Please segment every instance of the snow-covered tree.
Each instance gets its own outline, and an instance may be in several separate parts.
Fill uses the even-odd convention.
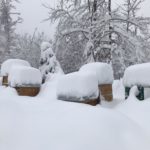
[[[18,35],[15,32],[16,25],[22,21],[22,19],[20,17],[20,13],[16,12],[16,9],[15,4],[20,1],[16,0],[0,0],[0,64],[7,59],[12,58],[16,58],[15,54],[18,54],[18,52],[16,52],[17,43],[17,39]]]
[[[54,45],[53,48],[55,50],[56,56],[59,61],[64,72],[67,73],[78,71],[80,67],[84,64],[85,64],[85,60],[86,61],[84,57],[82,57],[83,55],[84,49],[86,42],[85,40],[79,41],[80,37],[77,33],[72,33],[74,34],[67,37],[68,38],[64,38],[60,39],[59,37],[56,37],[57,41]]]
[[[48,40],[44,33],[43,32],[41,33],[35,32],[38,30],[34,30],[36,31],[31,35],[27,33],[21,35],[17,35],[17,39],[16,41],[17,45],[15,51],[13,51],[13,56],[17,57],[18,58],[26,60],[34,67],[39,68],[40,63],[39,65],[39,63],[41,50],[41,43],[46,40]]]
[[[150,34],[149,32],[150,18],[142,17],[138,15],[138,11],[140,8],[141,3],[145,1],[143,0],[125,0],[123,5],[119,7],[119,12],[117,13],[123,17],[121,18],[125,18],[127,21],[125,22],[121,22],[120,24],[121,28],[125,31],[122,32],[126,33],[126,38],[127,36],[128,40],[123,40],[120,44],[119,42],[118,47],[116,47],[113,53],[113,64],[115,72],[115,76],[120,77],[122,76],[126,67],[130,66],[130,65],[144,62],[149,61],[149,54],[150,56],[149,49],[149,38]],[[132,20],[132,22],[128,21],[129,20]]]
[[[63,3],[61,2],[56,9],[50,8],[50,15],[49,19],[53,21],[59,20],[58,30],[61,38],[69,38],[67,37],[76,33],[80,35],[80,41],[85,40],[87,44],[85,44],[84,53],[87,58],[87,62],[92,61],[96,61],[96,52],[99,45],[102,35],[103,37],[103,32],[106,26],[104,20],[104,16],[110,16],[108,15],[107,14],[108,10],[107,9],[107,4],[104,0],[84,1],[70,1],[64,0]]]
[[[112,53],[118,53],[114,51],[122,50],[122,55],[120,51],[119,53],[126,59],[122,62],[127,62],[126,66],[133,63],[137,60],[137,56],[138,52],[137,47],[139,47],[139,42],[141,37],[145,37],[145,34],[148,28],[147,28],[150,22],[150,18],[139,17],[135,16],[135,12],[134,10],[134,15],[130,15],[130,17],[128,17],[118,9],[114,10],[111,10],[111,1],[101,0],[96,0],[78,1],[74,0],[68,1],[69,0],[64,0],[57,4],[59,5],[55,8],[50,8],[46,6],[50,10],[48,19],[52,21],[59,21],[58,25],[57,32],[59,40],[57,38],[56,42],[64,38],[70,40],[74,34],[78,34],[80,38],[79,38],[78,42],[82,41],[86,41],[84,45],[84,55],[87,59],[86,62],[94,61],[113,62],[114,57]],[[133,31],[141,34],[139,39],[139,34],[133,34]],[[135,6],[133,8],[135,11]],[[73,43],[75,41],[75,40],[71,42]],[[132,32],[128,31],[131,30]],[[132,12],[133,14],[133,9]]]
[[[63,72],[58,61],[57,60],[55,54],[52,49],[51,44],[47,42],[43,42],[41,45],[41,54],[40,65],[40,69],[43,77],[43,81],[44,83],[49,73],[63,73]]]
[[[22,22],[22,19],[20,17],[20,13],[16,12],[15,2],[20,2],[17,0],[1,0],[0,5],[0,21],[3,27],[4,32],[6,37],[6,41],[5,45],[6,44],[5,48],[6,52],[10,53],[10,51],[15,45],[14,38],[15,40],[15,29],[17,24]],[[14,19],[15,18],[17,19]]]

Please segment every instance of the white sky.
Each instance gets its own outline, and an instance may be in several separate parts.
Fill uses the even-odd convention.
[[[42,3],[47,3],[53,6],[57,5],[55,4],[57,0],[20,0],[21,3],[17,6],[18,11],[21,13],[21,16],[24,20],[22,24],[18,25],[17,30],[18,33],[24,33],[29,32],[27,33],[33,34],[34,31],[36,27],[37,27],[39,31],[43,31],[44,32],[50,37],[52,37],[54,33],[54,25],[50,25],[52,24],[50,22],[46,22],[42,23],[42,19],[43,20],[48,17],[48,10],[42,6]],[[144,16],[149,16],[150,18],[150,0],[145,0],[145,1],[142,6],[140,14]],[[113,5],[118,4],[119,4],[124,0],[112,0]]]
[[[142,4],[141,6],[140,15],[148,17],[150,17],[150,0],[145,0]],[[123,2],[123,0],[112,0],[112,4],[115,5],[119,4]]]
[[[55,6],[55,1],[57,0],[20,0],[20,4],[17,5],[17,11],[21,13],[21,17],[23,18],[23,23],[18,25],[17,28],[17,32],[20,33],[28,33],[33,34],[33,33],[36,27],[39,31],[43,31],[44,32],[50,37],[52,37],[54,33],[54,25],[50,25],[52,24],[49,22],[44,22],[42,21],[48,17],[48,10],[42,6],[43,3],[47,3],[53,6]]]

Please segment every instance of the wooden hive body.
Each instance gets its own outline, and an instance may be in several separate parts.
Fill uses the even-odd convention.
[[[113,99],[112,86],[112,84],[102,84],[104,85],[99,85],[99,89],[101,94],[105,99],[107,101],[112,101]]]
[[[35,86],[29,87],[25,86],[27,87],[15,87],[15,88],[17,91],[18,95],[23,96],[33,96],[33,97],[37,95],[38,95],[39,91],[40,91],[40,87],[39,86],[35,87],[37,86],[33,87]]]
[[[2,81],[2,85],[4,86],[8,86],[8,76],[3,76]]]

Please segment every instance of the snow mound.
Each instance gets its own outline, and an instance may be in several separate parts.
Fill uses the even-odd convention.
[[[28,85],[29,86],[33,85],[36,86],[40,86],[42,82],[42,78],[41,74],[39,70],[35,68],[24,66],[13,66],[9,74],[8,81],[10,86],[15,87],[24,86]]]
[[[30,65],[27,61],[19,59],[9,59],[5,61],[1,66],[1,75],[4,76],[8,76],[8,75],[10,71],[13,66],[30,66]]]
[[[129,67],[126,69],[124,74],[123,81],[124,86],[130,87],[135,85],[150,86],[150,63],[144,63],[142,64],[134,65]]]
[[[62,76],[63,77],[59,79],[57,87],[57,98],[62,100],[77,101],[82,101],[86,100],[93,99],[97,98],[99,94],[98,87],[98,82],[95,74],[91,73],[85,74],[77,72],[66,75]]]
[[[110,65],[106,63],[94,62],[96,63],[90,63],[85,65],[81,67],[79,71],[82,72],[91,72],[96,73],[96,76],[98,80],[98,84],[100,85],[101,84],[112,84],[114,79],[113,75],[113,71],[111,65]]]

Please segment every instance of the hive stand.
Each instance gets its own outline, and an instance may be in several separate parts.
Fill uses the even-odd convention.
[[[139,91],[139,94],[136,96],[138,100],[139,99],[141,101],[145,100],[144,99],[144,87],[140,85],[137,86],[137,87]],[[130,91],[132,87],[125,87],[125,99],[127,99],[129,97]]]

